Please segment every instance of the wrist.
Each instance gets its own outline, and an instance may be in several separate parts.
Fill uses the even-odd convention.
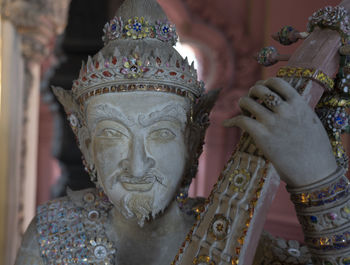
[[[310,163],[305,162],[298,165],[293,166],[298,169],[299,166],[299,170],[293,170],[295,171],[290,170],[289,174],[286,176],[280,174],[281,178],[285,181],[289,190],[298,190],[307,188],[319,185],[325,181],[330,180],[340,170],[332,153],[328,159],[322,157],[317,161],[322,161],[322,164],[316,163]]]
[[[300,207],[317,206],[332,202],[343,196],[347,195],[349,188],[349,182],[345,175],[345,171],[342,167],[338,167],[334,172],[328,175],[328,176],[310,184],[298,187],[297,188],[288,186],[287,187],[288,192],[291,194],[291,199],[294,204],[296,208]]]

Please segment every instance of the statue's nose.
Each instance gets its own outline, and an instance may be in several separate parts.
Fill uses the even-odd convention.
[[[135,138],[132,142],[130,147],[129,148],[129,152],[128,157],[127,159],[122,161],[122,165],[123,169],[129,172],[132,176],[137,177],[142,177],[149,169],[154,167],[155,165],[155,160],[148,154],[147,153],[145,146],[144,140],[141,138]]]

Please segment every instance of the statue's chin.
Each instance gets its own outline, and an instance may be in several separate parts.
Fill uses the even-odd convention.
[[[169,202],[169,198],[161,196],[156,191],[146,191],[148,190],[152,190],[153,183],[142,184],[132,184],[128,183],[127,185],[123,186],[125,190],[131,189],[136,192],[129,192],[122,197],[119,203],[115,204],[117,209],[126,219],[131,220],[133,219],[136,220],[139,226],[143,227],[146,221],[149,220],[154,219],[165,210]]]

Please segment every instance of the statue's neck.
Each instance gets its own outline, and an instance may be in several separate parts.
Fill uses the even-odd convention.
[[[139,227],[136,220],[127,220],[117,209],[113,209],[108,227],[109,231],[105,231],[111,236],[109,238],[114,241],[115,246],[117,250],[116,264],[126,264],[131,265],[146,264],[159,265],[170,264],[177,252],[194,222],[194,218],[183,213],[178,207],[176,202],[172,202],[162,215],[150,221],[146,222],[143,227]]]
[[[153,220],[145,222],[144,226],[140,227],[135,220],[128,220],[116,209],[111,210],[110,221],[106,228],[110,231],[106,231],[110,238],[114,243],[117,250],[116,260],[116,264],[126,264],[131,265],[146,264],[159,265],[170,264],[196,219],[183,213],[178,207],[176,202],[172,202],[163,214]]]

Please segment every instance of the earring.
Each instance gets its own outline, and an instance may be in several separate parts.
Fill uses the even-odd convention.
[[[95,164],[88,164],[85,159],[86,158],[82,157],[82,161],[84,166],[85,171],[89,174],[90,178],[90,180],[96,184],[96,185],[98,184],[97,181],[97,171],[94,165]]]
[[[181,188],[180,191],[178,195],[176,196],[176,200],[180,209],[183,210],[186,203],[188,199],[188,193],[187,191],[183,191]]]

